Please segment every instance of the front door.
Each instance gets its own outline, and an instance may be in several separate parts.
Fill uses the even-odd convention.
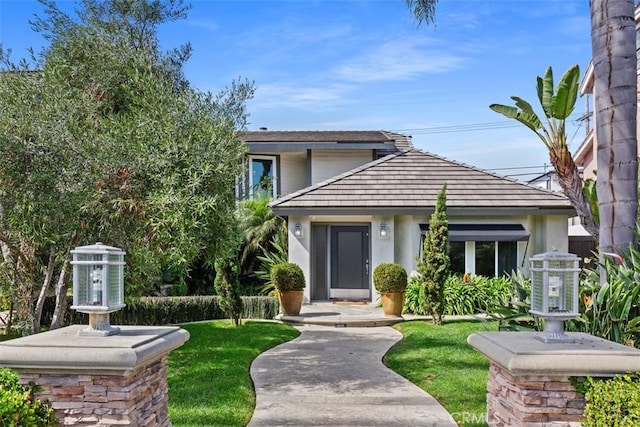
[[[369,251],[369,226],[363,225],[352,226],[331,226],[331,263],[330,267],[331,277],[329,297],[333,299],[371,299],[369,272],[370,268]]]

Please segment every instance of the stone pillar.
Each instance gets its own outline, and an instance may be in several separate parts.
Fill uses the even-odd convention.
[[[615,343],[583,333],[566,333],[576,341],[569,343],[545,343],[535,338],[537,333],[519,332],[484,332],[471,335],[468,339],[468,343],[491,360],[487,390],[487,422],[491,427],[514,426],[539,427],[553,425],[580,426],[585,403],[583,396],[576,392],[570,381],[570,377],[612,377],[620,373],[640,371],[640,350]]]
[[[64,328],[0,343],[0,366],[12,368],[20,375],[21,383],[32,381],[44,388],[38,397],[50,400],[61,425],[68,426],[171,426],[168,416],[167,354],[184,343],[189,337],[188,332],[177,327],[155,327],[121,326],[121,334],[103,337],[79,336],[78,332],[87,325],[75,325]]]

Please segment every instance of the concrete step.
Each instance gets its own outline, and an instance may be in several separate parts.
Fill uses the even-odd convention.
[[[370,327],[389,326],[405,320],[400,316],[385,316],[377,317],[369,316],[365,317],[342,315],[324,315],[312,314],[306,315],[302,313],[297,316],[291,316],[279,314],[276,319],[284,323],[298,325],[302,324],[338,327]]]
[[[369,303],[356,302],[350,303],[342,301],[337,302],[315,302],[303,305],[300,314],[296,316],[292,316],[280,314],[275,318],[285,323],[299,325],[303,324],[336,327],[366,327],[389,326],[405,320],[399,316],[385,316],[381,308]]]

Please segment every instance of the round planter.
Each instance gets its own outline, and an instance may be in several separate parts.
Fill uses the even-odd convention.
[[[303,291],[302,290],[298,291],[278,291],[278,296],[281,308],[283,315],[294,316],[299,315],[301,308],[303,300]]]
[[[388,292],[381,294],[384,315],[387,316],[400,317],[402,313],[404,302],[405,292]]]

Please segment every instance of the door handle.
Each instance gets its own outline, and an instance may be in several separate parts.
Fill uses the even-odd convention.
[[[365,272],[368,277],[369,274],[369,262],[368,258],[365,262]]]

